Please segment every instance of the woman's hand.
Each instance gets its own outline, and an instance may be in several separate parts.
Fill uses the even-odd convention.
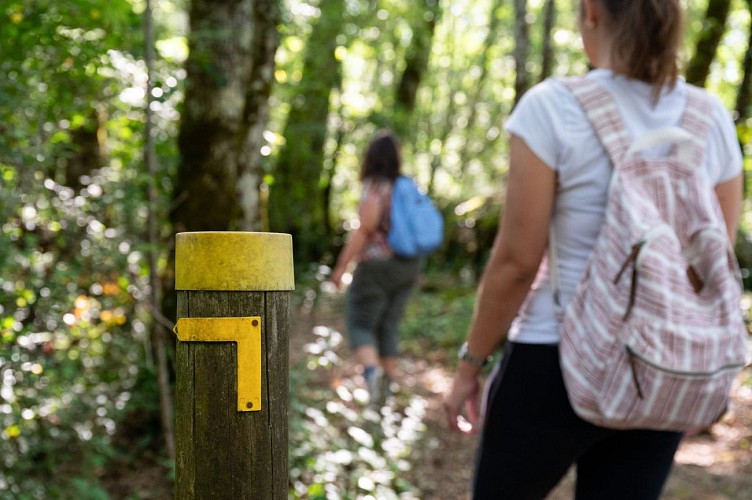
[[[345,270],[341,266],[336,266],[333,271],[330,279],[333,284],[338,288],[336,289],[341,289],[342,285],[342,278],[344,274]]]
[[[475,367],[467,366],[461,362],[450,391],[444,397],[443,404],[447,417],[448,426],[453,431],[465,434],[471,434],[476,433],[480,419],[481,393],[481,386],[479,373]],[[464,405],[467,417],[462,414]]]
[[[476,355],[492,353],[502,343],[513,320],[528,294],[546,249],[556,189],[556,173],[531,151],[522,138],[513,135],[510,141],[510,161],[506,205],[502,213],[501,222],[491,253],[479,285],[474,313],[468,333],[467,340]],[[461,361],[452,388],[443,400],[450,429],[465,433],[475,432],[480,420],[481,396],[480,392],[479,367]],[[464,404],[467,420],[461,414]]]
[[[340,290],[342,286],[342,278],[346,271],[350,262],[355,260],[366,243],[369,236],[368,235],[375,231],[381,216],[381,200],[375,196],[370,196],[361,202],[359,209],[359,223],[357,228],[352,232],[340,254],[331,276],[331,282]]]

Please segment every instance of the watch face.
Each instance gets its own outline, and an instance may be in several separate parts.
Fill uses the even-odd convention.
[[[464,342],[460,348],[458,353],[459,359],[480,367],[484,367],[488,362],[489,358],[482,359],[475,356],[469,353],[468,348],[467,342]]]
[[[460,347],[459,352],[458,350],[458,355],[460,358],[464,358],[467,353],[468,349],[467,343],[463,343]]]

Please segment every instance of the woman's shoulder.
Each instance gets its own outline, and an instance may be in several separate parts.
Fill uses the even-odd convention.
[[[535,122],[539,125],[548,123],[558,126],[565,126],[568,121],[579,118],[579,105],[575,97],[565,84],[562,78],[550,77],[530,88],[521,98],[510,115],[511,121]]]
[[[551,103],[560,104],[574,98],[564,82],[564,79],[559,77],[549,77],[530,88],[520,99],[520,106],[524,103],[528,105],[532,103]]]
[[[681,79],[677,81],[677,90],[683,92],[687,98],[692,95],[695,95],[695,100],[700,102],[702,107],[698,109],[705,110],[710,109],[707,117],[710,122],[710,131],[717,130],[721,133],[731,135],[736,139],[736,132],[732,113],[726,105],[722,101],[718,95],[704,88],[689,83]]]
[[[505,131],[523,139],[529,148],[551,168],[557,171],[564,150],[572,143],[575,132],[588,128],[587,121],[575,97],[561,80],[556,78],[549,78],[535,85],[524,94],[505,123]]]
[[[708,152],[711,158],[711,176],[715,182],[723,182],[732,178],[740,173],[743,167],[743,158],[733,117],[729,109],[716,94],[705,89],[685,84],[694,92],[706,99],[711,111],[709,115],[709,145]]]

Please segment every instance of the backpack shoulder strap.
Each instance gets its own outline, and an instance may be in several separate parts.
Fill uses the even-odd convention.
[[[628,150],[631,142],[631,138],[614,100],[608,91],[599,84],[595,79],[586,77],[570,77],[559,79],[573,94],[581,105],[613,163],[618,165]]]
[[[626,155],[631,143],[631,138],[623,120],[622,116],[609,92],[593,79],[585,77],[566,77],[559,79],[573,94],[583,109],[613,164],[617,166]],[[555,232],[553,222],[549,229],[548,265],[553,293],[554,306],[557,319],[560,323],[563,313],[561,302],[559,277],[558,258]]]

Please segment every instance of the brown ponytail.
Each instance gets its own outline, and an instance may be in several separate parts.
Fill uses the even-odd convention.
[[[662,86],[673,86],[678,76],[678,60],[683,28],[683,11],[679,0],[600,0],[612,19],[614,32],[613,56],[624,66],[622,72],[627,76],[652,84],[654,88],[654,99],[658,99]]]

